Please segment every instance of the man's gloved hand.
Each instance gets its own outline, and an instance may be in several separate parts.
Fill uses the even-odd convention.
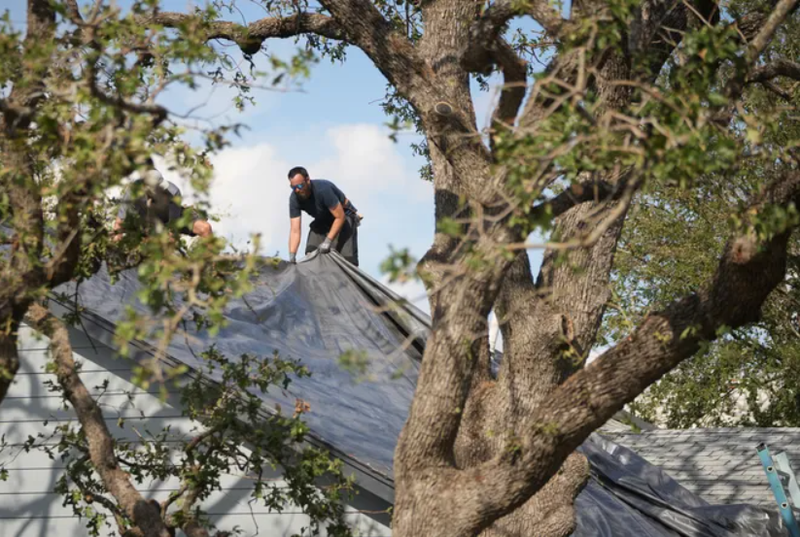
[[[292,264],[296,264],[296,252],[291,252],[289,258],[289,262]]]
[[[331,239],[327,237],[326,237],[322,244],[320,245],[318,249],[319,249],[320,253],[329,253],[331,249],[332,243]]]

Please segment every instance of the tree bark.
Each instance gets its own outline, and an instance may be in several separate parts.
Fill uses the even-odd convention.
[[[0,175],[0,189],[8,195],[14,241],[8,251],[0,254],[0,344],[0,403],[4,398],[18,368],[16,333],[20,321],[42,284],[43,270],[38,261],[42,258],[44,235],[44,220],[41,205],[41,196],[34,180],[34,165],[27,152],[28,130],[31,123],[31,111],[41,101],[44,88],[43,78],[49,66],[36,61],[25,64],[20,75],[28,80],[26,84],[14,83],[0,116],[0,163],[2,167]],[[31,51],[39,42],[53,38],[55,27],[55,13],[48,0],[28,0],[26,34],[22,47]]]
[[[142,532],[145,537],[171,537],[161,518],[158,505],[144,499],[131,482],[130,477],[119,465],[114,450],[114,439],[107,427],[101,410],[79,377],[73,357],[68,332],[65,326],[42,306],[38,304],[33,304],[26,318],[32,326],[50,338],[50,348],[51,356],[56,367],[56,376],[66,398],[72,405],[75,410],[88,444],[90,459],[105,487],[114,497],[122,510]]]
[[[19,368],[19,359],[17,347],[17,326],[5,326],[0,333],[0,403],[5,398]]]

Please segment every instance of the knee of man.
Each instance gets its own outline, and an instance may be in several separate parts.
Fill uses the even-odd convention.
[[[209,222],[203,220],[199,220],[194,222],[193,227],[193,232],[197,235],[201,237],[208,237],[212,235],[212,228]]]

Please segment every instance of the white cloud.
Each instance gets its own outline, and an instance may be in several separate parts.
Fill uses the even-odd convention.
[[[411,200],[418,201],[431,198],[433,187],[419,179],[418,175],[407,168],[399,152],[400,146],[389,139],[388,130],[373,124],[354,124],[334,127],[327,131],[326,136],[335,150],[335,155],[308,166],[311,176],[323,178],[330,177],[346,193],[352,192],[354,202],[367,198],[374,198],[388,192],[401,192]]]

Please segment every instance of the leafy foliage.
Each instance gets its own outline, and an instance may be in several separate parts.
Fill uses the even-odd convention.
[[[301,377],[309,374],[299,363],[272,357],[243,356],[230,360],[211,348],[202,354],[204,369],[192,378],[175,381],[179,395],[181,415],[191,420],[191,426],[150,430],[146,421],[129,423],[121,414],[117,421],[118,427],[132,429],[134,440],[118,441],[115,450],[122,467],[139,486],[151,486],[155,483],[179,483],[162,505],[163,516],[177,527],[182,527],[189,516],[210,523],[193,502],[201,502],[223,487],[223,480],[237,475],[252,482],[251,501],[279,513],[289,505],[297,505],[311,518],[307,535],[318,535],[323,527],[331,535],[349,536],[349,529],[343,519],[343,503],[348,497],[352,481],[343,475],[341,462],[330,458],[326,452],[307,443],[308,429],[301,418],[308,408],[300,403],[290,416],[279,408],[272,412],[264,408],[259,397],[273,386],[288,387],[291,375]],[[115,505],[106,488],[93,471],[86,439],[79,426],[68,422],[55,425],[52,434],[29,439],[24,449],[38,449],[65,463],[66,471],[54,488],[83,520],[92,535],[108,534],[112,528],[110,516],[117,519],[121,531],[132,523]],[[128,415],[136,410],[136,395],[128,392],[128,401],[118,409]],[[64,391],[56,383],[51,383],[52,392]],[[107,382],[101,389],[100,400],[107,389]]]
[[[663,178],[633,203],[616,257],[613,307],[605,319],[603,345],[619,341],[650,312],[698,288],[712,276],[726,239],[736,230],[748,230],[760,238],[772,236],[798,223],[797,207],[766,207],[756,214],[742,211],[749,201],[774,180],[782,163],[792,161],[800,136],[796,113],[800,97],[796,83],[778,79],[773,86],[751,85],[745,88],[738,116],[727,124],[725,130],[713,129],[694,142],[693,152],[680,156],[683,166],[692,166],[685,175],[666,163]],[[800,393],[797,388],[797,355],[799,336],[796,314],[798,299],[796,288],[798,242],[796,237],[791,240],[786,281],[767,299],[759,324],[730,332],[697,356],[681,364],[630,406],[643,417],[669,427],[725,425],[794,426],[800,424]],[[686,37],[685,63],[722,64],[725,77],[717,82],[700,66],[691,79],[675,80],[675,71],[683,66],[675,64],[661,82],[673,92],[686,86],[696,89],[693,107],[705,108],[726,103],[725,86],[736,75],[741,56],[736,51],[736,37],[728,31],[717,31],[717,38],[708,29]],[[795,16],[782,28],[764,61],[783,56],[794,57],[800,45],[800,21]],[[734,13],[753,8],[751,2],[733,3],[729,9]],[[736,181],[731,181],[730,168],[736,168]]]
[[[158,0],[134,0],[125,11],[109,1],[80,6],[76,14],[68,2],[41,1],[30,7],[38,22],[30,23],[27,36],[16,30],[7,12],[0,18],[0,123],[6,136],[0,141],[0,237],[13,247],[0,252],[0,309],[4,328],[15,327],[30,304],[50,296],[56,284],[91,278],[104,264],[112,275],[134,266],[141,285],[137,298],[149,310],[143,313],[128,306],[127,318],[116,326],[115,340],[124,356],[134,340],[158,341],[153,358],[137,363],[134,382],[145,390],[156,387],[165,402],[173,389],[180,389],[180,409],[195,427],[191,430],[139,430],[120,416],[118,425],[142,434],[137,440],[114,443],[113,456],[116,461],[98,461],[94,441],[77,422],[56,423],[51,434],[29,439],[23,449],[40,449],[66,463],[66,471],[55,487],[94,536],[116,529],[121,534],[137,524],[98,471],[98,464],[118,464],[135,483],[177,482],[176,490],[158,506],[164,524],[173,530],[189,523],[210,524],[200,504],[222,486],[224,476],[237,473],[252,480],[252,501],[279,512],[288,505],[298,505],[309,516],[310,526],[303,529],[303,535],[350,535],[343,510],[352,482],[343,475],[341,463],[311,442],[303,420],[307,405],[299,401],[296,410],[287,416],[282,410],[265,408],[258,396],[271,389],[285,389],[291,378],[309,374],[300,364],[276,357],[226,357],[210,347],[200,356],[205,368],[189,377],[185,367],[168,367],[165,349],[188,323],[212,336],[224,325],[224,307],[232,297],[239,297],[252,287],[251,276],[265,261],[258,254],[258,237],[253,237],[253,252],[233,255],[222,237],[199,237],[191,245],[179,236],[179,230],[191,223],[189,214],[158,231],[133,224],[121,228],[121,239],[111,229],[128,176],[149,169],[155,154],[188,179],[198,198],[193,210],[209,219],[208,191],[214,172],[209,157],[228,145],[243,125],[213,123],[198,128],[161,105],[167,90],[178,87],[197,89],[205,81],[235,88],[233,103],[240,110],[255,103],[251,89],[270,76],[271,85],[285,84],[289,87],[308,75],[320,53],[341,59],[345,47],[312,37],[288,59],[269,56],[270,73],[256,72],[251,58],[261,50],[261,42],[241,33],[235,36],[244,58],[236,58],[208,37],[233,2],[215,1],[174,21],[154,22],[161,11]],[[293,2],[270,3],[267,10],[278,15],[294,12]],[[65,409],[75,403],[61,383],[52,383],[51,390],[63,394]],[[82,312],[78,303],[63,320],[67,323],[80,323]],[[33,36],[30,24],[38,24],[42,35]],[[275,475],[282,475],[283,484],[273,482]],[[75,297],[58,296],[69,304]],[[107,386],[100,386],[100,402]]]

